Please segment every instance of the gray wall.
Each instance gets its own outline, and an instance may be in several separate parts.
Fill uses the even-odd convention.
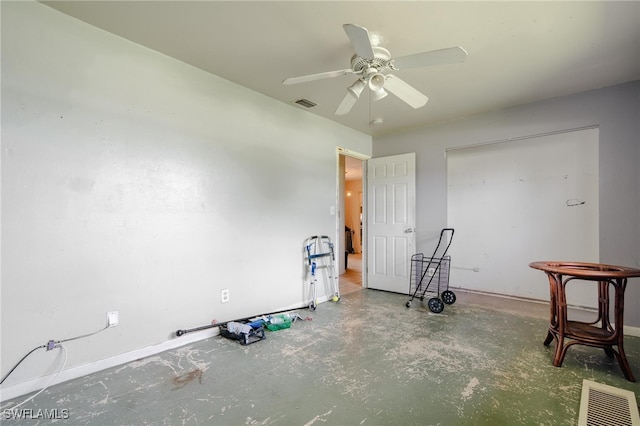
[[[600,131],[599,158],[599,209],[600,223],[599,230],[600,262],[640,267],[640,144],[640,82],[629,83],[474,116],[438,125],[415,129],[411,131],[374,138],[373,145],[374,157],[378,157],[416,151],[417,171],[417,251],[431,252],[441,228],[446,225],[447,215],[446,149],[585,127],[598,126]],[[626,295],[625,325],[640,327],[640,279],[631,279]],[[426,109],[438,106],[427,104]]]
[[[106,325],[106,311],[119,310],[121,325],[67,344],[68,360],[65,370],[83,374],[107,358],[122,362],[167,348],[175,330],[306,305],[303,282],[302,241],[310,235],[336,235],[336,216],[329,215],[330,206],[336,206],[337,146],[370,156],[371,137],[272,99],[88,25],[35,2],[2,2],[2,376],[33,347],[97,331]],[[44,384],[36,379],[59,370],[61,362],[59,351],[36,351],[2,386],[31,382],[21,390],[30,391]],[[222,305],[220,292],[229,288],[231,301]],[[3,389],[3,399],[12,394]]]
[[[559,259],[598,262],[600,257],[599,244],[599,172],[599,128],[590,128],[519,140],[447,150],[447,223],[457,231],[450,251],[453,261],[450,278],[456,286],[486,292],[543,300],[548,298],[549,290],[541,273],[525,266],[535,259]],[[598,307],[597,286],[582,283],[569,286],[566,292],[571,304],[580,306]],[[572,207],[579,200],[583,203]]]

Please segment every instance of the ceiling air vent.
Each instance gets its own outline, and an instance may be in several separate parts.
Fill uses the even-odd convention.
[[[583,380],[582,392],[578,426],[636,426],[640,425],[640,421],[638,409],[635,396],[633,392],[587,380]]]
[[[316,106],[317,104],[313,102],[306,99],[298,99],[300,100],[296,100],[294,103],[304,107],[307,108],[311,108]]]

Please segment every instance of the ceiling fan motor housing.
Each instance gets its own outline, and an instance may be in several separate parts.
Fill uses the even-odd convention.
[[[356,54],[352,56],[351,61],[351,66],[353,71],[357,73],[363,72],[369,68],[374,68],[377,70],[383,69],[387,67],[387,64],[391,58],[390,53],[387,49],[377,46],[373,46],[374,55],[374,59],[371,60],[363,58]]]

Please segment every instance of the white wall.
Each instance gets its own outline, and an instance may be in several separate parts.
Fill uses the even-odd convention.
[[[557,259],[599,262],[598,148],[599,132],[597,127],[515,141],[447,150],[447,224],[457,231],[450,252],[455,262],[450,277],[458,286],[475,290],[542,300],[548,298],[549,290],[537,270],[522,268],[535,259]],[[597,286],[584,284],[567,286],[567,297],[571,304],[597,308],[598,299]]]
[[[640,162],[640,82],[629,83],[474,116],[403,133],[374,138],[373,146],[374,158],[416,151],[417,171],[417,251],[432,252],[440,229],[446,226],[447,214],[446,149],[585,127],[598,126],[600,131],[599,152],[599,240],[600,262],[640,267],[640,172]],[[631,279],[626,294],[625,325],[640,327],[640,279]],[[425,114],[437,105],[427,104]],[[545,276],[540,276],[540,285],[545,285]]]
[[[303,292],[302,243],[307,236],[318,234],[335,235],[336,217],[329,214],[329,207],[336,204],[336,146],[371,155],[371,138],[132,43],[33,2],[2,2],[2,376],[29,350],[50,340],[61,340],[104,328],[107,310],[119,310],[121,324],[91,337],[67,343],[67,370],[170,341],[175,330],[208,324],[214,318],[221,321],[307,305]],[[38,351],[9,377],[3,388],[51,373],[61,363],[52,352]],[[221,305],[220,291],[228,287],[231,301]]]

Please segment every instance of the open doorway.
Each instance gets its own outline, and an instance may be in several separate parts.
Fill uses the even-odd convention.
[[[344,160],[344,185],[339,185],[343,188],[341,192],[343,212],[339,229],[344,229],[344,257],[339,279],[341,295],[361,290],[363,286],[363,254],[365,245],[363,241],[364,236],[363,181],[364,161],[361,159],[341,154],[341,164]]]

